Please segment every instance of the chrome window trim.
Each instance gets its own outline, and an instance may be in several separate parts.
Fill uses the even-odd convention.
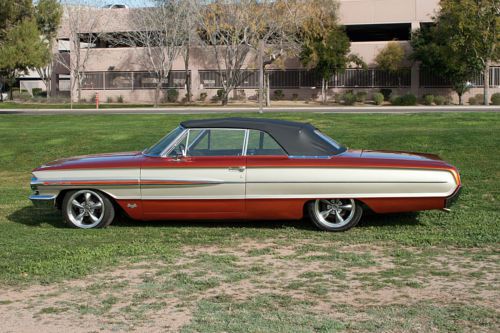
[[[242,156],[246,156],[246,144],[248,143],[247,138],[248,129],[240,128],[190,128],[184,130],[162,153],[159,157],[167,157],[177,144],[184,139],[185,133],[187,133],[187,143],[189,146],[189,138],[191,130],[201,130],[200,135],[202,135],[205,131],[210,130],[219,130],[240,131],[244,131],[244,137],[242,145]],[[190,150],[187,146],[186,153]]]
[[[189,129],[184,129],[184,131],[180,133],[178,137],[172,141],[172,143],[165,148],[159,156],[163,158],[168,156],[173,149],[180,141],[184,139],[184,136],[189,134]]]
[[[243,147],[242,156],[247,156],[248,143],[249,137],[249,129],[245,129],[245,133]]]

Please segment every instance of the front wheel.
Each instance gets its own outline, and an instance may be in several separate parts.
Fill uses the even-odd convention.
[[[353,199],[320,199],[309,203],[308,208],[311,219],[318,228],[328,231],[345,231],[355,226],[361,218],[362,214],[362,207]]]
[[[113,220],[115,216],[115,211],[112,203],[106,196],[99,192],[83,189],[85,190],[71,191],[65,194],[62,206],[62,212],[65,220],[69,227],[86,229],[107,227]]]

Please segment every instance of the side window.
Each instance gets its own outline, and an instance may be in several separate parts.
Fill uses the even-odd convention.
[[[247,154],[248,155],[286,155],[286,153],[276,141],[268,134],[264,132],[257,130],[250,130],[248,141]]]
[[[189,132],[189,137],[187,147],[187,156],[241,156],[242,154],[245,134],[245,130],[213,129],[191,129]]]

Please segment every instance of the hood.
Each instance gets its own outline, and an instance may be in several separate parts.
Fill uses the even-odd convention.
[[[138,157],[142,156],[141,152],[120,152],[116,153],[110,153],[87,155],[78,156],[60,159],[47,163],[32,171],[56,170],[61,169],[83,169],[106,168],[123,168],[138,167],[140,162]]]

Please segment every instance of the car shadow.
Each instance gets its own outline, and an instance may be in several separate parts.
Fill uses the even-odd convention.
[[[124,216],[118,216],[118,219],[112,225],[112,227],[122,228],[151,227],[167,227],[176,228],[180,227],[189,228],[252,228],[273,229],[294,228],[304,230],[318,230],[307,217],[300,220],[179,220],[145,221],[134,220]],[[32,206],[26,206],[18,210],[7,216],[7,220],[17,223],[33,227],[37,227],[47,224],[55,228],[66,228],[67,226],[63,223],[61,213],[51,208],[44,209],[36,208]],[[357,226],[361,228],[374,227],[385,227],[409,225],[417,225],[421,224],[418,218],[418,213],[385,214],[376,214],[370,213],[363,217]]]

